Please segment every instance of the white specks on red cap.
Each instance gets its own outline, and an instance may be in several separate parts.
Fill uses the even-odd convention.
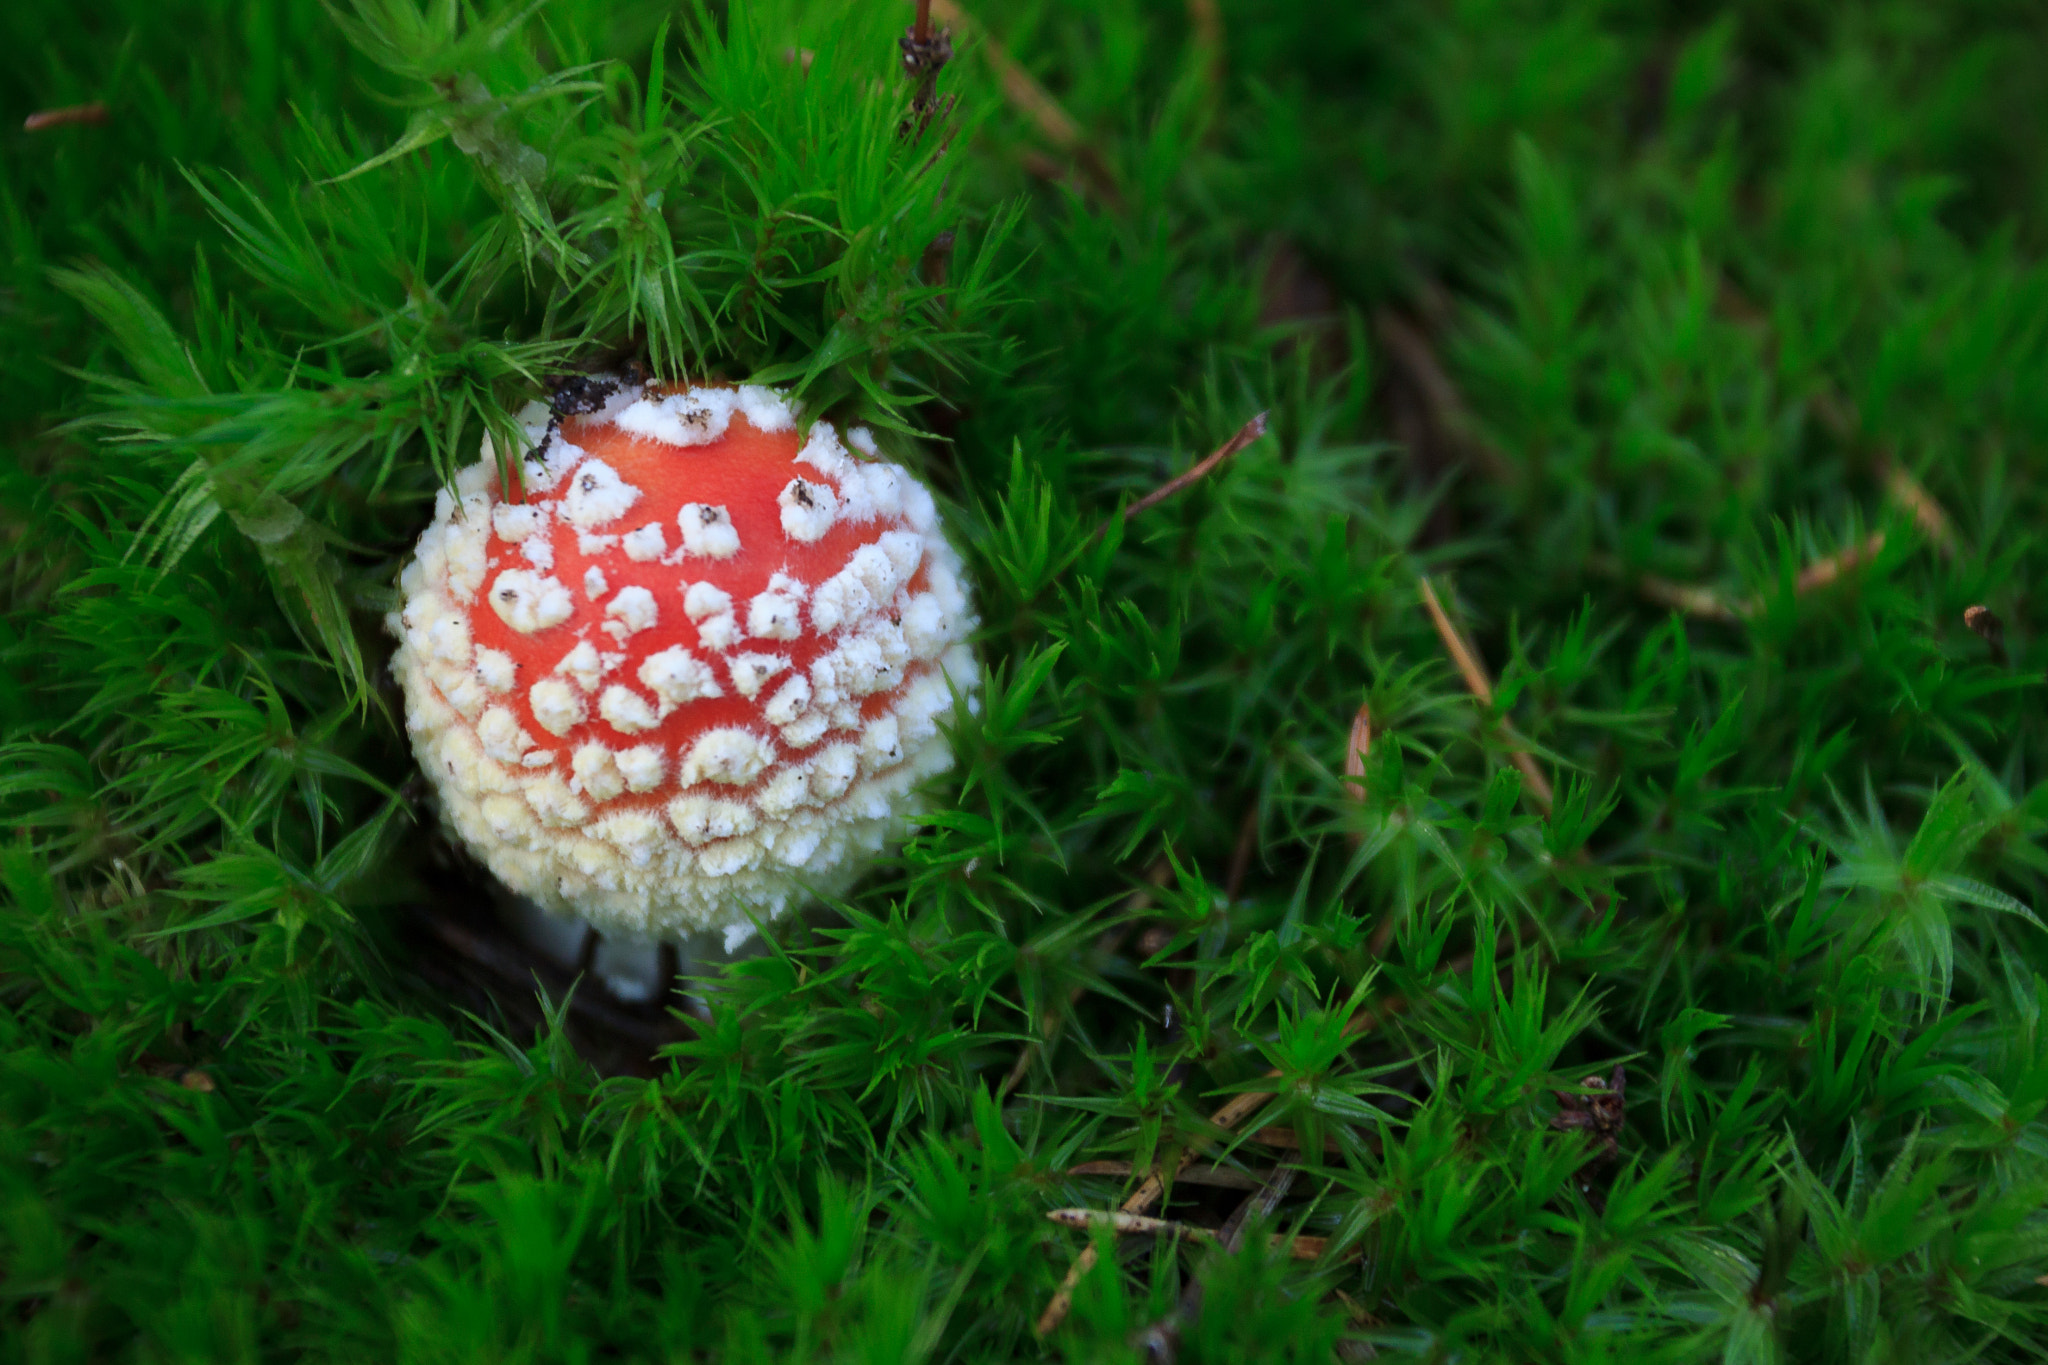
[[[748,607],[747,632],[757,638],[787,641],[797,640],[802,634],[800,599],[788,593],[771,589],[754,597]]]
[[[809,765],[793,765],[781,769],[765,783],[755,799],[760,809],[772,818],[786,817],[809,801]]]
[[[638,671],[637,679],[661,700],[663,718],[676,707],[703,698],[716,698],[724,695],[711,667],[682,646],[672,646],[646,658]]]
[[[687,794],[669,802],[667,813],[678,834],[688,843],[697,845],[748,835],[758,826],[756,812],[744,803],[704,794]]]
[[[810,790],[812,797],[821,802],[835,800],[844,793],[858,774],[860,752],[852,743],[838,742],[826,746],[811,763]]]
[[[903,755],[898,724],[895,715],[882,715],[869,723],[862,734],[860,770],[865,774],[872,774],[892,766],[901,761]]]
[[[642,810],[627,810],[608,815],[591,826],[591,832],[621,852],[635,868],[646,868],[653,862],[668,837],[658,818]]]
[[[515,714],[504,706],[491,706],[483,715],[476,727],[476,734],[486,756],[500,763],[516,763],[526,751],[534,747],[534,742],[521,726]]]
[[[556,737],[565,737],[572,728],[584,721],[587,715],[582,695],[565,680],[552,676],[535,683],[529,690],[528,699],[535,722]]]
[[[781,727],[778,732],[784,744],[791,749],[800,751],[816,743],[830,729],[831,717],[828,711],[813,704],[797,719]]]
[[[601,677],[623,656],[603,655],[588,641],[581,641],[558,662],[553,671],[570,677],[586,692],[595,690]]]
[[[735,689],[742,697],[751,700],[757,696],[767,681],[790,667],[791,660],[785,656],[751,652],[728,657],[727,668]]]
[[[732,598],[727,592],[707,582],[690,583],[685,590],[685,613],[694,622],[700,622],[711,616],[729,612],[732,606]]]
[[[814,543],[829,532],[837,518],[838,502],[837,496],[830,485],[798,477],[790,481],[778,497],[781,527],[787,536],[802,543]]]
[[[544,826],[559,828],[581,825],[590,815],[589,807],[559,776],[548,774],[525,784],[523,794],[529,807]]]
[[[442,688],[449,704],[463,717],[473,721],[489,700],[488,694],[471,673],[443,669],[430,671],[430,676],[434,677],[436,685]]]
[[[516,684],[517,664],[508,653],[485,646],[476,646],[474,653],[475,672],[484,685],[496,694],[510,691]]]
[[[920,593],[910,598],[900,615],[903,634],[914,656],[920,659],[934,659],[941,653],[950,638],[946,616],[936,597],[929,593]]]
[[[784,682],[763,706],[762,713],[769,722],[780,727],[786,727],[804,715],[809,705],[811,694],[809,682],[801,673]]]
[[[750,784],[775,757],[771,743],[749,731],[733,727],[721,727],[707,731],[698,738],[683,761],[679,778],[684,787],[706,781],[735,786]]]
[[[468,665],[471,655],[471,639],[467,621],[458,614],[451,612],[436,618],[427,629],[429,652],[434,659],[459,667]]]
[[[829,423],[817,422],[809,429],[806,441],[796,457],[796,462],[809,464],[826,476],[840,481],[857,466],[842,445],[835,429]]]
[[[613,420],[621,430],[675,447],[686,448],[713,443],[725,434],[734,410],[741,405],[738,393],[726,388],[692,388],[686,392],[670,394],[657,399],[642,398],[626,406]]]
[[[396,671],[406,690],[408,734],[438,792],[442,817],[508,886],[554,913],[585,917],[603,932],[658,938],[684,929],[725,929],[738,941],[809,893],[838,893],[916,809],[918,783],[952,762],[942,727],[958,706],[973,707],[978,670],[963,641],[976,622],[927,492],[883,454],[872,433],[797,423],[787,403],[768,389],[653,392],[627,382],[596,412],[555,421],[543,406],[526,411],[525,501],[500,505],[495,467],[463,470],[403,572]],[[685,445],[628,433],[657,410]],[[492,574],[526,597],[480,612]],[[559,637],[528,638],[546,622],[570,625]]]
[[[638,562],[649,562],[659,560],[667,550],[662,526],[658,523],[650,523],[621,537],[621,547],[629,559]]]
[[[677,514],[678,528],[682,536],[682,553],[718,560],[727,559],[738,553],[742,543],[725,505],[690,502],[682,505]]]
[[[624,750],[613,756],[616,767],[625,780],[628,790],[638,793],[650,792],[660,787],[666,774],[667,763],[663,750],[656,745],[639,745]]]
[[[740,638],[741,633],[732,609],[732,600],[729,594],[711,584],[700,581],[690,584],[685,591],[685,612],[698,627],[700,641],[708,648],[721,651],[731,648]]]
[[[655,707],[643,697],[622,685],[614,684],[605,689],[599,701],[599,715],[608,724],[623,734],[634,734],[655,728],[661,719]]]
[[[588,742],[576,748],[571,760],[571,768],[576,784],[598,802],[608,802],[626,791],[626,778],[617,766],[615,753],[602,743]]]
[[[775,391],[761,386],[743,385],[737,389],[738,407],[749,423],[766,434],[790,430],[794,425],[795,417],[791,406]]]
[[[501,504],[492,509],[491,517],[493,528],[500,539],[513,543],[523,542],[546,529],[549,517],[548,504]]]
[[[606,606],[607,623],[602,628],[621,644],[631,635],[653,627],[658,623],[658,608],[652,592],[646,587],[630,585],[621,589]]]
[[[568,492],[561,505],[564,517],[580,531],[594,531],[624,515],[641,497],[641,489],[624,481],[613,467],[599,459],[588,459],[573,472]]]
[[[734,613],[729,610],[709,617],[698,623],[699,640],[705,647],[722,652],[731,648],[745,635]]]
[[[506,570],[499,574],[490,589],[489,597],[493,610],[506,625],[523,635],[558,625],[568,620],[574,611],[573,599],[567,588],[556,579],[525,570]]]
[[[708,845],[698,854],[697,865],[705,875],[716,878],[730,877],[752,869],[760,863],[762,850],[758,844],[750,839],[741,838],[722,841]]]

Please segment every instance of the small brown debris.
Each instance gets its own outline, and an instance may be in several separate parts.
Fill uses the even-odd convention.
[[[188,1068],[180,1078],[180,1084],[186,1089],[203,1093],[213,1093],[217,1087],[211,1076],[202,1070]]]
[[[43,110],[28,114],[23,125],[25,132],[37,132],[51,128],[75,124],[104,125],[110,120],[109,108],[104,102],[96,101],[84,104]]]
[[[1554,1092],[1560,1104],[1560,1112],[1552,1118],[1550,1127],[1560,1131],[1584,1131],[1596,1145],[1598,1161],[1611,1161],[1618,1153],[1618,1137],[1625,1119],[1626,1072],[1621,1065],[1617,1065],[1609,1077],[1590,1076],[1582,1082],[1583,1088],[1594,1092],[1591,1096],[1562,1091]]]
[[[1447,615],[1427,575],[1418,579],[1421,597],[1448,655],[1474,697],[1482,707],[1491,709],[1494,697],[1491,681],[1474,647],[1466,641]],[[1553,807],[1554,795],[1550,782],[1533,756],[1503,720],[1500,728],[1509,745],[1509,757],[1524,777],[1527,793],[1544,817],[1548,818]]]
[[[1964,624],[1985,642],[1995,662],[2003,666],[2009,661],[2004,643],[2004,622],[1987,607],[1980,604],[1967,607],[1963,614]]]

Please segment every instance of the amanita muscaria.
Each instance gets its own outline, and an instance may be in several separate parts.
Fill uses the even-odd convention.
[[[408,731],[447,822],[508,888],[548,912],[640,944],[721,931],[726,952],[808,894],[840,892],[905,827],[921,780],[951,765],[945,727],[958,697],[972,705],[979,671],[964,639],[975,624],[955,553],[942,536],[931,494],[900,466],[880,460],[870,433],[817,423],[803,431],[780,396],[762,387],[646,387],[602,380],[577,387],[581,410],[553,422],[540,404],[520,415],[530,443],[520,488],[506,496],[490,448],[441,498],[405,574],[394,670],[405,691]]]

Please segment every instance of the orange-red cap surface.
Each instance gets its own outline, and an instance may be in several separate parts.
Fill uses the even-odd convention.
[[[972,699],[979,673],[964,640],[974,623],[954,552],[941,535],[931,495],[902,467],[851,453],[827,424],[800,430],[780,397],[761,388],[643,389],[623,385],[556,425],[537,407],[522,415],[534,440],[517,501],[504,498],[490,451],[445,494],[406,574],[394,669],[406,692],[409,732],[448,822],[510,889],[601,928],[659,937],[722,928],[733,943],[810,891],[837,892],[903,828],[919,781],[951,764],[944,727],[958,698]],[[875,455],[872,439],[858,428],[848,438],[863,455]]]

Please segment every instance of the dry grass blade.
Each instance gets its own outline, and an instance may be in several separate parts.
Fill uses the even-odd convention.
[[[1271,1177],[1272,1171],[1246,1172],[1215,1164],[1198,1163],[1183,1168],[1176,1177],[1180,1183],[1219,1188],[1257,1190]],[[1078,1164],[1061,1173],[1066,1176],[1080,1176],[1089,1175],[1127,1177],[1135,1173],[1133,1162],[1119,1160],[1098,1160]]]
[[[1213,1243],[1223,1240],[1216,1231],[1170,1220],[1118,1211],[1067,1208],[1048,1211],[1046,1218],[1062,1226],[1084,1230],[1105,1227],[1121,1235],[1167,1235],[1179,1240]],[[1304,1235],[1291,1238],[1275,1233],[1270,1240],[1275,1248],[1286,1244],[1293,1259],[1311,1260],[1322,1256],[1328,1248],[1328,1238]]]
[[[1124,508],[1121,515],[1125,521],[1166,500],[1205,477],[1224,462],[1239,453],[1267,431],[1268,413],[1261,412],[1248,421],[1216,450],[1192,467]],[[1093,535],[1097,540],[1107,532],[1114,518],[1104,520]]]
[[[1749,604],[1732,604],[1713,589],[1679,583],[1651,575],[1645,575],[1637,580],[1637,589],[1650,601],[1700,618],[1730,622],[1741,621],[1749,615]]]
[[[102,125],[108,122],[110,116],[108,106],[103,102],[96,101],[84,104],[37,111],[30,114],[24,119],[23,129],[28,132],[36,132],[57,127],[77,124]]]
[[[1475,651],[1451,622],[1427,576],[1418,579],[1421,596],[1447,652],[1473,695],[1484,706],[1491,709],[1494,695],[1490,678]],[[1528,750],[1520,745],[1507,725],[1502,721],[1501,730],[1510,745],[1510,758],[1524,776],[1529,796],[1547,818],[1553,806],[1554,794],[1549,780]]]
[[[1814,562],[1800,571],[1795,580],[1794,589],[1796,594],[1803,595],[1834,583],[1845,573],[1874,559],[1882,550],[1885,544],[1884,532],[1879,531],[1872,534],[1859,544]]]
[[[1636,580],[1637,589],[1649,600],[1700,618],[1734,623],[1754,618],[1764,610],[1765,600],[1756,596],[1732,602],[1713,589],[1677,583],[1648,574]],[[1856,568],[1874,560],[1887,543],[1883,531],[1874,532],[1855,545],[1807,564],[1797,573],[1793,585],[1794,596],[1804,596],[1831,585]]]
[[[1363,801],[1367,795],[1364,782],[1373,736],[1372,720],[1369,705],[1361,704],[1354,716],[1348,735],[1343,770],[1349,794],[1356,800]]]

